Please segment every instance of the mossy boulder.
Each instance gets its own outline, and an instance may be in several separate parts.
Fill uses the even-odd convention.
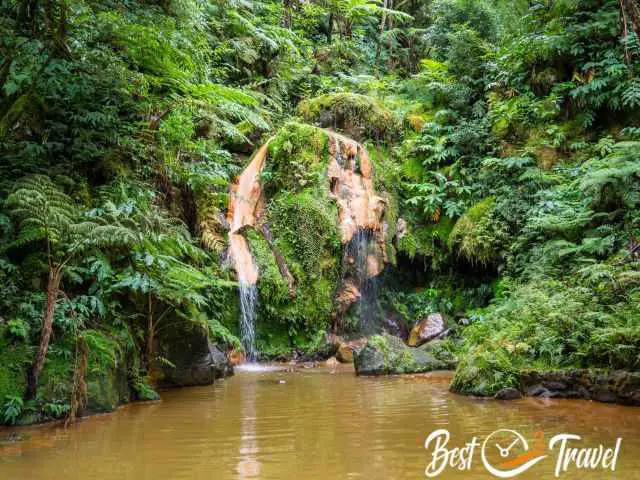
[[[394,113],[380,104],[378,100],[368,96],[347,92],[326,94],[300,103],[298,111],[306,121],[316,123],[323,127],[337,128],[356,140],[362,141],[366,139],[381,140],[390,140],[400,135],[401,129],[401,123]]]
[[[443,342],[436,340],[417,348],[408,347],[401,339],[385,334],[371,337],[364,348],[354,351],[354,363],[357,375],[374,375],[420,373],[438,370],[453,370],[456,365],[456,359],[450,352],[443,348]]]
[[[186,325],[181,328],[172,329],[160,339],[160,353],[173,365],[163,364],[157,382],[159,387],[176,387],[212,384],[216,379],[232,375],[233,367],[225,354],[218,346],[211,343],[205,331],[197,325],[190,326]]]
[[[496,206],[496,197],[490,196],[477,203],[470,208],[460,217],[451,231],[448,241],[450,248],[471,263],[491,264],[499,261],[503,244],[508,236],[507,227],[495,214]]]
[[[126,373],[121,369],[114,367],[99,371],[94,371],[89,373],[86,378],[88,398],[87,399],[86,413],[99,413],[112,411],[118,407],[133,400],[131,391]]]

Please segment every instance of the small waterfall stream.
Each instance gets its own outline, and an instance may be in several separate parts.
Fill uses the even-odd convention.
[[[258,291],[256,285],[247,283],[241,282],[239,287],[241,316],[240,317],[240,339],[245,352],[247,362],[253,362],[257,361],[257,352],[255,342],[255,323],[258,300]]]
[[[230,244],[229,249],[231,259],[238,276],[240,300],[240,338],[248,362],[255,362],[258,358],[255,339],[255,326],[258,301],[258,290],[256,285],[259,272],[243,230],[247,227],[255,227],[262,212],[261,204],[262,190],[259,179],[267,154],[268,141],[258,151],[247,167],[239,177],[236,190],[231,197],[229,212],[231,228],[229,239]]]
[[[358,312],[360,320],[360,330],[363,332],[369,332],[373,330],[377,322],[378,310],[377,306],[378,296],[378,280],[376,275],[377,265],[371,265],[375,260],[375,254],[371,251],[375,246],[375,241],[371,230],[365,229],[359,229],[348,244],[346,252],[347,256],[354,260],[354,269],[355,277],[359,287],[360,295],[357,304]]]

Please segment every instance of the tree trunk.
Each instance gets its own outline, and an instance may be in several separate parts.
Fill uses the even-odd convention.
[[[292,1],[294,0],[283,0],[284,13],[283,20],[283,27],[289,29],[291,29],[292,23],[292,11],[291,13],[292,5]]]
[[[25,399],[29,400],[35,398],[39,377],[43,369],[47,353],[52,332],[52,327],[62,273],[60,266],[52,266],[49,270],[49,276],[47,286],[47,300],[43,317],[40,343],[35,361],[29,374],[28,384]]]

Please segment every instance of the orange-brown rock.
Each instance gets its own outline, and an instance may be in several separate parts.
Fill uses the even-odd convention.
[[[328,359],[327,359],[325,363],[326,366],[330,368],[334,368],[338,366],[339,363],[336,357],[332,357]]]
[[[413,328],[409,336],[407,344],[410,346],[416,347],[421,345],[436,337],[445,330],[445,326],[443,318],[440,313],[432,313],[425,318],[419,321]]]
[[[356,285],[351,280],[347,280],[343,285],[341,289],[337,295],[335,301],[335,311],[341,314],[347,311],[349,307],[359,300],[361,296],[360,292]]]
[[[338,347],[338,349],[336,353],[336,357],[339,362],[344,363],[353,363],[353,347],[346,343],[341,343]]]
[[[246,358],[244,353],[235,349],[228,352],[227,356],[231,364],[234,366],[242,364],[246,362]]]
[[[240,282],[247,284],[256,284],[258,277],[258,270],[250,251],[246,239],[242,234],[242,230],[248,226],[255,226],[259,215],[264,206],[262,199],[262,189],[260,183],[259,176],[264,166],[268,151],[268,141],[258,151],[250,163],[241,174],[231,196],[228,213],[230,226],[229,243],[229,253]]]

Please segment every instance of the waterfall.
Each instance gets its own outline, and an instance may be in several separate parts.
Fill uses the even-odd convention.
[[[357,302],[357,306],[360,322],[360,331],[365,332],[372,331],[376,326],[378,318],[378,296],[377,265],[375,255],[375,242],[373,232],[368,229],[359,229],[347,246],[346,253],[349,258],[353,259],[354,275],[359,287],[360,296]]]
[[[247,360],[253,362],[257,360],[257,352],[255,342],[255,326],[258,301],[258,292],[256,284],[259,272],[246,238],[243,232],[246,227],[255,227],[262,212],[261,200],[262,196],[262,190],[259,179],[267,154],[268,141],[259,150],[238,179],[235,191],[231,196],[228,214],[231,226],[229,237],[229,253],[238,277],[240,300],[240,331],[241,341]]]
[[[239,286],[241,315],[240,320],[240,328],[241,342],[244,349],[247,361],[254,362],[257,360],[257,352],[255,344],[255,320],[258,301],[258,291],[256,285],[247,283],[241,281]]]

